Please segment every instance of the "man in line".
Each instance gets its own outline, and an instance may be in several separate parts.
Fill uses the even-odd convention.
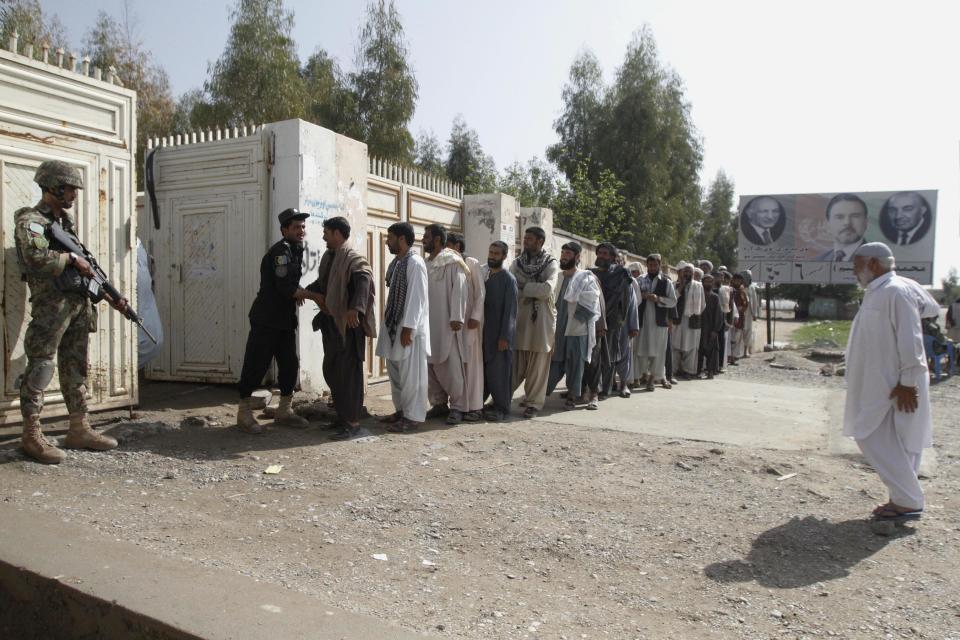
[[[427,419],[447,415],[447,424],[460,424],[464,412],[470,411],[465,402],[465,382],[463,344],[461,334],[465,320],[468,295],[467,266],[457,252],[446,248],[447,232],[440,224],[432,224],[425,227],[422,243],[427,256],[427,265],[430,285],[428,289],[431,352],[428,359],[428,395],[432,407],[426,414]]]
[[[673,362],[676,375],[684,380],[696,375],[697,355],[701,334],[701,315],[705,307],[702,284],[694,280],[694,266],[682,260],[677,266],[678,274],[677,292],[679,320],[671,330],[674,353]]]
[[[638,330],[637,335],[631,339],[630,348],[631,356],[630,379],[628,387],[632,390],[638,389],[643,383],[640,379],[641,378],[639,349],[640,337],[640,331]],[[641,322],[639,311],[639,306],[642,302],[642,291],[640,282],[643,276],[640,262],[634,262],[627,265],[627,269],[630,273],[633,280],[633,285],[634,293],[638,303],[638,328]]]
[[[854,271],[859,284],[865,289],[863,301],[852,325],[846,352],[846,380],[848,388],[844,416],[844,435],[854,438],[864,456],[879,475],[889,491],[889,501],[874,510],[873,515],[881,520],[919,516],[924,507],[924,494],[917,477],[923,450],[932,446],[932,424],[929,396],[929,377],[918,308],[912,289],[893,270],[895,265],[892,251],[884,243],[867,243],[854,253]]]
[[[396,222],[389,227],[386,241],[389,251],[396,256],[388,268],[385,279],[389,291],[375,355],[386,359],[395,413],[383,419],[389,432],[405,433],[417,428],[425,419],[428,381],[427,360],[431,352],[428,300],[428,278],[426,262],[411,249],[414,241],[414,229],[408,222]]]
[[[833,248],[817,258],[819,260],[841,262],[852,262],[853,254],[864,242],[864,237],[867,227],[867,207],[865,203],[859,196],[849,193],[842,193],[833,196],[826,206],[825,214],[830,231],[833,236]]]
[[[92,268],[87,259],[50,244],[52,224],[58,223],[69,233],[75,233],[75,222],[69,212],[84,185],[80,170],[64,162],[48,160],[40,164],[33,178],[42,190],[41,200],[33,206],[20,209],[14,213],[14,235],[17,257],[22,276],[29,286],[31,315],[24,342],[27,363],[20,385],[20,406],[23,423],[21,445],[27,457],[44,464],[59,464],[66,455],[42,434],[40,421],[45,389],[52,380],[56,368],[59,375],[61,393],[70,416],[68,432],[64,441],[64,448],[104,451],[117,448],[117,441],[92,429],[87,418],[86,394],[89,332],[96,329],[96,310],[91,304],[84,278],[93,276]],[[108,301],[120,312],[127,310],[127,300]]]
[[[718,293],[720,300],[721,311],[724,319],[719,340],[718,373],[723,373],[725,365],[727,361],[727,356],[730,352],[730,334],[733,322],[732,303],[732,287],[730,286],[731,274],[725,268],[721,268],[719,272],[719,276],[715,276],[715,283],[719,281]]]
[[[508,253],[508,246],[503,241],[495,241],[489,246],[487,263],[488,275],[485,285],[483,339],[484,398],[488,395],[492,396],[492,404],[484,413],[484,418],[491,421],[500,421],[509,416],[513,387],[511,380],[512,372],[513,345],[516,328],[518,290],[515,276],[501,268]]]
[[[292,398],[298,375],[299,365],[296,342],[297,320],[297,307],[303,303],[303,291],[299,284],[302,275],[303,243],[306,233],[305,219],[310,216],[290,207],[278,215],[282,239],[273,245],[260,262],[260,287],[249,313],[250,327],[238,388],[240,399],[236,423],[242,432],[261,435],[263,428],[252,415],[251,394],[260,385],[273,359],[277,362],[277,380],[281,394],[280,402],[275,414],[274,423],[299,428],[308,426],[308,421],[292,412]]]
[[[761,305],[761,300],[758,285],[753,281],[752,270],[745,270],[743,273],[745,290],[748,297],[751,318],[745,334],[745,348],[744,357],[748,357],[753,353],[755,340],[755,328],[760,317]]]
[[[464,372],[465,386],[464,405],[468,409],[463,415],[463,421],[474,422],[482,420],[484,379],[483,368],[483,348],[482,348],[485,288],[483,268],[477,259],[465,256],[465,241],[462,234],[450,232],[447,239],[447,248],[457,252],[464,260],[468,269],[468,295],[466,309],[466,328],[460,332],[462,343],[462,352],[464,356]]]
[[[304,290],[299,291],[297,298],[313,300],[321,308],[313,321],[313,328],[321,332],[324,354],[322,367],[325,380],[330,388],[338,418],[332,439],[348,439],[356,434],[363,409],[364,373],[366,338],[376,338],[374,311],[375,290],[372,270],[367,260],[347,244],[352,230],[347,219],[337,216],[323,221],[323,236],[327,249],[320,261],[317,279]]]
[[[547,395],[552,393],[561,379],[566,375],[567,389],[566,409],[574,409],[578,398],[581,394],[584,368],[589,361],[596,341],[596,324],[600,317],[601,292],[599,282],[590,271],[578,269],[582,248],[579,243],[572,241],[563,245],[560,258],[561,279],[556,303],[557,313],[557,323],[554,348],[552,352],[550,373],[547,389]]]
[[[519,293],[513,374],[513,391],[524,383],[526,407],[523,416],[528,419],[535,417],[543,407],[549,374],[550,352],[553,346],[556,326],[556,311],[555,304],[559,271],[557,260],[543,248],[546,238],[544,230],[539,227],[531,227],[525,230],[523,241],[523,251],[510,266],[510,271],[516,279]]]
[[[736,365],[738,360],[745,357],[747,346],[747,336],[751,333],[752,316],[745,278],[746,272],[740,272],[732,276],[731,282],[735,320],[731,332],[731,350],[728,360],[729,364]]]
[[[637,313],[638,304],[631,285],[633,281],[627,270],[616,263],[619,252],[612,243],[603,242],[598,245],[594,273],[600,281],[604,300],[606,323],[606,339],[601,341],[601,357],[599,362],[590,362],[590,368],[597,366],[601,367],[602,383],[599,396],[601,400],[614,392],[615,375],[620,372],[622,388],[616,390],[624,397],[629,397],[630,393],[626,385],[630,362],[629,340],[639,332]]]
[[[666,376],[665,363],[668,348],[669,328],[669,312],[678,304],[674,284],[661,273],[661,254],[651,254],[646,258],[647,274],[640,280],[641,294],[641,301],[639,305],[639,321],[640,331],[637,351],[639,366],[639,373],[647,391],[653,391],[655,382],[660,382],[666,390],[672,387]]]
[[[701,338],[698,359],[698,377],[704,372],[707,379],[713,379],[719,368],[719,343],[721,332],[724,322],[719,295],[712,290],[714,285],[714,278],[711,274],[705,273],[702,279],[702,283],[705,299],[705,308],[702,315],[701,330]]]

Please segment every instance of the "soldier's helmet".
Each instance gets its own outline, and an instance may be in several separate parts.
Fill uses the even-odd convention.
[[[49,160],[40,164],[34,176],[34,181],[42,187],[51,188],[58,188],[62,186],[70,186],[82,189],[84,185],[82,175],[78,169],[63,161]]]

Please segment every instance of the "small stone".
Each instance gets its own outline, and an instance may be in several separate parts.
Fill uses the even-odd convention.
[[[682,461],[676,461],[676,466],[684,470],[688,471],[692,471],[693,467]]]
[[[780,610],[775,609],[770,612],[770,613],[774,618],[781,619],[783,618],[783,614]]]

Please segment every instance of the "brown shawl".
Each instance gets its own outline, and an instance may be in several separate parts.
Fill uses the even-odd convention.
[[[331,315],[335,320],[340,336],[346,336],[346,314],[349,310],[348,287],[351,276],[355,273],[365,273],[370,279],[368,294],[362,313],[362,322],[361,327],[367,337],[376,338],[374,311],[375,290],[372,269],[365,257],[345,245],[338,250],[326,250],[319,265],[318,280],[326,283],[325,303]]]

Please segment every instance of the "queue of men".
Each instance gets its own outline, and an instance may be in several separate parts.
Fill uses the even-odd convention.
[[[282,393],[275,421],[288,426],[303,427],[307,422],[290,410],[298,360],[295,353],[296,307],[309,299],[320,307],[312,327],[322,333],[325,372],[337,417],[332,438],[348,439],[357,433],[363,408],[365,341],[376,337],[376,354],[386,360],[395,412],[383,418],[387,431],[405,433],[416,429],[428,418],[441,418],[448,424],[508,419],[514,394],[523,384],[522,417],[534,418],[565,378],[564,408],[597,410],[601,401],[614,395],[626,398],[637,390],[669,389],[680,380],[711,378],[750,353],[752,325],[759,303],[748,271],[736,275],[706,260],[678,263],[675,282],[663,272],[661,255],[650,254],[644,264],[625,264],[625,256],[609,241],[597,246],[595,265],[582,265],[582,245],[572,241],[564,244],[558,260],[545,249],[546,234],[539,226],[525,229],[521,254],[504,270],[509,248],[500,241],[490,244],[486,264],[467,256],[464,237],[437,224],[428,225],[422,234],[423,258],[414,250],[415,236],[412,225],[400,221],[388,229],[386,245],[394,257],[386,272],[387,298],[378,336],[375,326],[373,274],[368,261],[348,246],[350,224],[340,216],[323,223],[327,252],[322,256],[317,279],[306,287],[299,287],[305,215],[291,208],[278,215],[283,238],[270,249],[261,264],[261,287],[250,313],[251,326],[240,387],[239,428],[255,435],[263,430],[253,415],[249,395],[275,359]]]

